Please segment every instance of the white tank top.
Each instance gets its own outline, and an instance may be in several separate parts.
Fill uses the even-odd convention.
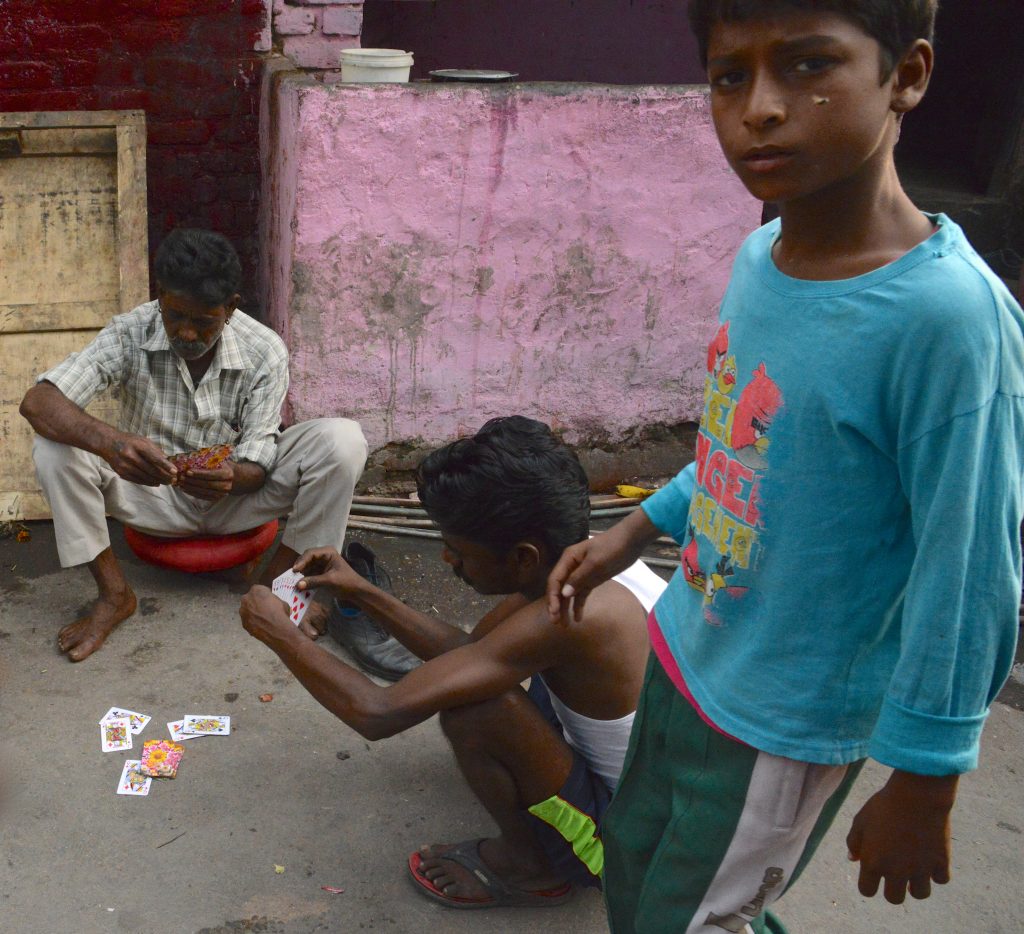
[[[597,720],[581,715],[565,705],[549,688],[548,690],[552,705],[561,723],[566,741],[585,758],[593,771],[602,777],[609,789],[614,791],[620,776],[635,712],[614,720]],[[642,562],[638,561],[612,579],[628,588],[642,605],[646,613],[650,611],[667,584]]]

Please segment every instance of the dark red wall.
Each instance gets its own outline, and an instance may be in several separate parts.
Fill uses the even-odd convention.
[[[5,0],[0,3],[0,111],[144,109],[148,135],[147,161],[150,250],[154,250],[167,231],[178,225],[202,226],[225,233],[237,247],[245,270],[245,309],[259,310],[261,302],[253,287],[257,270],[257,215],[259,190],[258,117],[260,54],[251,51],[263,22],[264,0]]]
[[[687,22],[685,0],[436,0],[429,2],[402,0],[365,0],[362,44],[367,47],[397,47],[413,51],[415,62],[411,77],[425,77],[430,70],[440,68],[491,68],[518,72],[522,81],[589,81],[605,83],[702,83],[707,80],[698,60],[696,46]]]

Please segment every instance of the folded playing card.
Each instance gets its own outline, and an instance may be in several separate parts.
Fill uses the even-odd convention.
[[[142,755],[138,768],[139,773],[155,777],[174,778],[184,750],[182,745],[169,740],[149,740],[144,743]]]
[[[120,781],[116,793],[120,795],[141,796],[148,795],[152,782],[152,778],[141,774],[138,770],[140,766],[140,760],[126,760],[123,769]]]
[[[111,751],[130,750],[132,746],[131,718],[116,718],[103,721],[100,725],[102,751],[106,752]]]
[[[272,592],[288,606],[290,620],[297,626],[305,614],[311,601],[311,596],[308,591],[297,590],[296,586],[303,578],[302,574],[293,570],[289,569],[277,577],[272,584]]]
[[[221,735],[225,736],[230,734],[230,717],[213,715],[186,715],[183,720],[182,732],[191,735]]]
[[[100,724],[113,719],[129,718],[131,721],[131,731],[133,735],[139,735],[151,719],[151,717],[137,712],[126,710],[116,707],[111,707],[105,715],[99,720]]]

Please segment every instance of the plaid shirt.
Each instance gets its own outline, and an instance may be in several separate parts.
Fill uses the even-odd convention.
[[[152,439],[169,455],[228,442],[235,445],[234,460],[255,462],[269,472],[275,462],[281,408],[288,386],[288,356],[283,342],[275,332],[236,309],[219,337],[213,361],[195,388],[185,362],[171,349],[156,301],[148,302],[123,315],[115,316],[84,350],[69,355],[62,363],[37,377],[53,384],[74,403],[83,407],[107,387],[116,387],[121,405],[120,430]]]

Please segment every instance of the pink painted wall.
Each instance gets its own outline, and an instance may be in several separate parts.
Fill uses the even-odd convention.
[[[269,239],[270,318],[292,350],[291,418],[343,414],[360,420],[374,451],[390,443],[437,444],[501,414],[530,414],[562,428],[571,444],[617,443],[648,427],[697,420],[705,352],[735,249],[759,221],[760,205],[746,194],[720,155],[710,122],[705,88],[679,86],[521,85],[326,85],[307,77],[286,74],[277,83],[269,139],[279,156],[269,165]]]

